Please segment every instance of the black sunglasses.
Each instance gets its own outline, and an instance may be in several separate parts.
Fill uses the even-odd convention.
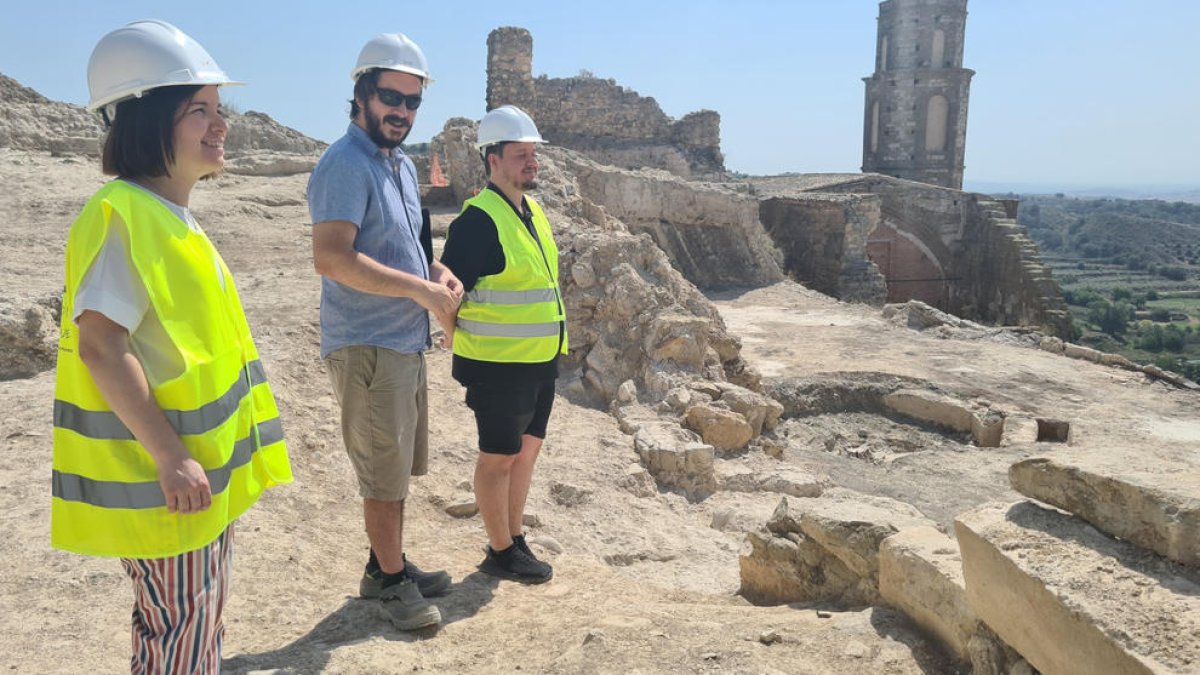
[[[405,94],[396,90],[385,88],[376,88],[375,93],[380,102],[389,107],[399,107],[403,104],[409,110],[414,111],[418,109],[422,101],[422,97],[420,93],[414,94]]]

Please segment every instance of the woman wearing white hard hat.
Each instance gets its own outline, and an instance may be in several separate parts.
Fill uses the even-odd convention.
[[[254,504],[265,488],[292,480],[276,407],[229,270],[188,209],[195,182],[222,170],[227,124],[219,110],[218,86],[238,84],[229,79],[203,47],[173,25],[159,21],[137,21],[103,36],[88,65],[89,110],[101,111],[109,128],[101,154],[104,173],[117,177],[93,194],[68,234],[54,410],[52,546],[74,553],[119,558],[134,587],[132,672],[217,673],[221,665],[222,611],[230,579],[234,520]]]

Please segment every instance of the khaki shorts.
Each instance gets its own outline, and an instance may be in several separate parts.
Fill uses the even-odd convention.
[[[343,440],[358,479],[360,497],[384,501],[402,501],[408,496],[410,477],[428,473],[428,416],[425,361],[422,353],[406,354],[379,347],[362,345],[342,348],[329,354],[325,360],[335,394],[340,405]]]

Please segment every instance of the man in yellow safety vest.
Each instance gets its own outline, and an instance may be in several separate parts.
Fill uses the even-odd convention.
[[[477,421],[479,452],[474,477],[475,496],[490,545],[479,569],[493,576],[528,583],[544,583],[552,578],[552,566],[536,558],[523,536],[523,514],[536,460],[543,444],[554,398],[558,356],[567,353],[568,345],[563,302],[558,282],[558,253],[548,220],[537,202],[525,193],[536,188],[538,166],[536,144],[544,142],[531,118],[516,106],[503,106],[488,112],[479,125],[478,144],[489,180],[487,187],[466,202],[461,213],[451,225],[441,261],[462,281],[465,294],[456,316],[439,316],[453,350],[453,377],[466,386],[466,401]]]

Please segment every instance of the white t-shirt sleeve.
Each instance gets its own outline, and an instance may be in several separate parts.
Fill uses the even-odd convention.
[[[148,294],[136,272],[129,257],[124,224],[114,212],[103,246],[86,273],[75,296],[72,320],[76,322],[84,310],[96,311],[124,328],[132,334],[142,321],[150,307]]]

